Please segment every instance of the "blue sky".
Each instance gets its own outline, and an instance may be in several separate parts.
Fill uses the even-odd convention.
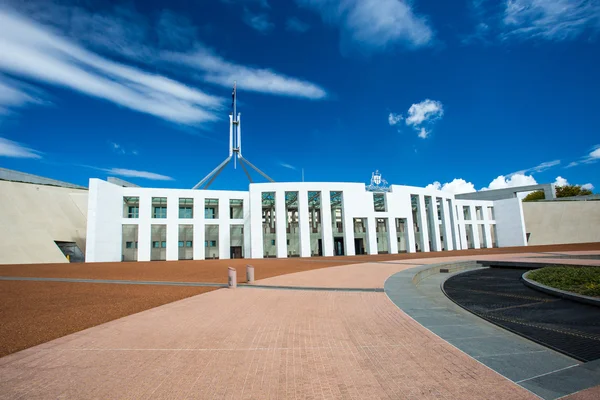
[[[304,168],[306,181],[366,182],[377,168],[389,183],[422,186],[431,185],[456,192],[551,182],[600,186],[600,155],[600,2],[593,0],[469,0],[445,2],[434,0],[192,0],[107,2],[103,1],[1,0],[0,13],[0,166],[85,185],[90,177],[117,176],[144,186],[190,188],[227,156],[230,97],[234,79],[238,86],[238,109],[242,114],[243,154],[277,181],[299,181]],[[243,171],[229,166],[210,188],[244,190],[248,185]]]

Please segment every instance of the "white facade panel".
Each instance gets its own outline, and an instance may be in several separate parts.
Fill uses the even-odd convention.
[[[243,225],[243,257],[248,258],[263,258],[265,254],[262,202],[262,192],[275,192],[275,236],[275,244],[266,244],[279,258],[288,257],[287,232],[287,208],[285,202],[285,192],[298,192],[299,251],[302,257],[309,257],[315,253],[311,243],[317,236],[310,224],[308,192],[320,192],[321,249],[324,256],[331,256],[335,254],[330,196],[332,191],[342,192],[342,207],[343,235],[337,232],[338,242],[343,240],[344,255],[355,255],[354,219],[364,219],[366,223],[365,249],[368,254],[378,254],[377,231],[377,219],[386,219],[387,232],[380,231],[379,236],[388,242],[386,248],[382,243],[379,251],[398,253],[397,218],[406,220],[406,248],[408,252],[416,251],[415,223],[410,195],[418,196],[419,211],[417,215],[423,241],[422,251],[439,250],[448,250],[467,247],[465,226],[471,225],[473,234],[469,239],[473,246],[491,246],[491,226],[497,224],[499,246],[514,245],[507,238],[519,227],[523,227],[522,209],[509,202],[517,199],[499,201],[456,200],[452,194],[431,189],[393,185],[385,195],[385,211],[375,211],[373,192],[367,191],[363,183],[345,183],[303,182],[250,184],[249,192],[122,187],[92,178],[90,184],[87,261],[121,261],[122,244],[122,224],[138,224],[138,260],[150,260],[152,255],[151,226],[157,224],[166,225],[166,260],[178,260],[179,225],[193,225],[193,259],[199,260],[211,257],[231,258],[231,225]],[[205,229],[207,225],[218,225],[218,251],[205,252]],[[123,196],[139,197],[139,218],[128,218],[124,214]],[[167,218],[152,218],[152,197],[167,197]],[[193,198],[193,218],[179,218],[179,198]],[[218,218],[205,218],[205,199],[218,199]],[[229,206],[232,199],[243,200],[243,218],[231,219]],[[466,205],[471,211],[471,220],[464,221],[462,209]],[[495,207],[496,220],[489,220],[486,207]],[[483,207],[483,220],[476,220],[475,207]],[[485,239],[479,237],[479,228],[482,224]],[[426,206],[425,195],[431,198],[430,209]],[[441,209],[438,215],[437,199],[441,199]]]

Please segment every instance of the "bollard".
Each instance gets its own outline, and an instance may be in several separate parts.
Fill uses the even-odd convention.
[[[236,269],[231,267],[229,267],[228,270],[228,287],[231,288],[236,288],[237,286],[237,278]]]
[[[254,267],[250,265],[247,265],[246,268],[246,272],[247,282],[250,283],[254,282]]]

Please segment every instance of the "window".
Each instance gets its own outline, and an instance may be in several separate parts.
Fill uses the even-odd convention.
[[[488,208],[487,206],[488,212],[488,218],[491,220],[495,220],[494,207],[490,206]]]
[[[135,245],[136,250],[138,247],[138,243],[136,240]]]
[[[377,212],[386,212],[385,195],[384,193],[373,193],[374,210]]]
[[[166,248],[166,241],[162,241],[161,243],[161,247],[164,248]]]
[[[125,196],[123,197],[124,207],[124,217],[127,218],[139,218],[139,197],[131,197]]]
[[[205,247],[216,247],[216,242],[215,240],[211,240],[209,241],[205,241]],[[191,243],[190,241],[189,243]]]
[[[129,241],[127,242],[126,243],[126,248],[131,249],[129,248],[133,248],[133,242]]]
[[[163,219],[167,217],[167,198],[163,197],[153,197],[152,199],[153,213],[153,218],[163,218]]]
[[[180,247],[180,248],[184,247],[184,241],[179,241],[178,243],[178,247]]]
[[[241,199],[230,199],[230,219],[243,219],[243,200]]]
[[[139,206],[129,206],[128,209],[128,218],[139,218]]]
[[[483,208],[480,206],[476,206],[475,211],[476,209],[476,219],[479,220],[483,220]]]
[[[191,241],[186,241],[186,247],[190,247],[191,249],[193,242]]]
[[[217,219],[218,217],[218,208],[219,200],[217,199],[205,199],[205,219]]]
[[[276,242],[274,238],[272,241],[271,239],[271,244],[274,245],[275,245],[275,241]]]
[[[184,219],[189,219],[193,218],[193,199],[191,198],[180,198],[179,201],[179,218]]]
[[[160,248],[160,242],[158,241],[154,241],[152,242],[153,248]]]
[[[463,212],[464,220],[471,220],[470,209],[470,207],[468,206],[463,206]]]

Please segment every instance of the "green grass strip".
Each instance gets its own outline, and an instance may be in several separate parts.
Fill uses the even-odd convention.
[[[579,267],[557,266],[550,266],[532,271],[528,276],[528,278],[544,285],[563,290],[587,296],[596,297],[600,297],[600,267]]]

